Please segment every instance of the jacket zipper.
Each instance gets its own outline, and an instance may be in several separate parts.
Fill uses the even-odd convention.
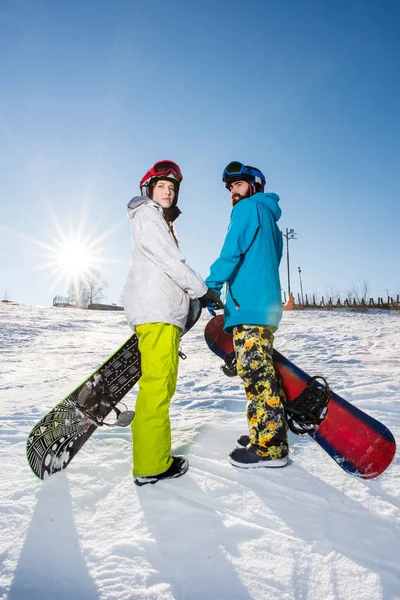
[[[233,301],[235,305],[236,309],[236,310],[240,310],[240,305],[234,297],[232,293],[230,282],[228,280],[227,285],[229,294],[230,294]]]

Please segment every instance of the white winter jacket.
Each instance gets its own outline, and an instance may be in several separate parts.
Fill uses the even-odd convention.
[[[124,292],[124,304],[126,317],[130,326],[134,329],[135,325],[157,322],[172,324],[184,329],[189,309],[189,299],[203,296],[207,291],[207,287],[203,280],[185,262],[185,258],[177,245],[170,229],[164,218],[162,208],[158,203],[141,196],[132,199],[128,205],[128,215],[132,220],[132,260]]]

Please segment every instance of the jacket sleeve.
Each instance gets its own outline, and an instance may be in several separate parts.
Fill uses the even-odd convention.
[[[225,282],[229,281],[239,264],[243,255],[247,252],[253,242],[258,230],[260,226],[256,203],[248,202],[242,200],[233,208],[227,234],[219,257],[210,267],[210,274],[206,280],[206,284],[210,288],[220,291]]]
[[[132,235],[134,236],[136,244],[144,256],[156,264],[183,290],[192,298],[197,298],[203,296],[207,291],[207,287],[202,278],[185,263],[185,258],[172,237],[164,220],[156,210],[152,208],[146,208],[134,217],[132,223]]]

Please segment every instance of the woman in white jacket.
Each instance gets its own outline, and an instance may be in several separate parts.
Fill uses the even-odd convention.
[[[138,336],[142,372],[132,425],[133,453],[133,474],[136,485],[155,483],[161,479],[174,478],[184,474],[189,467],[186,457],[171,456],[171,435],[169,413],[170,401],[175,391],[178,371],[180,332],[185,326],[189,310],[189,298],[200,298],[202,305],[221,307],[218,295],[207,288],[203,280],[185,263],[185,259],[178,246],[173,223],[180,213],[177,202],[182,175],[179,166],[171,161],[158,161],[140,181],[141,196],[133,198],[128,205],[128,215],[132,222],[132,261],[124,293],[124,303],[127,320]]]

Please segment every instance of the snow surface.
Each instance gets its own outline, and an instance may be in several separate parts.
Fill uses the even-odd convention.
[[[206,315],[182,341],[187,360],[181,361],[179,382],[172,407],[173,451],[189,456],[190,472],[180,479],[137,488],[132,480],[130,429],[98,430],[66,470],[42,483],[33,475],[25,459],[26,436],[39,418],[73,389],[130,335],[123,314],[68,309],[0,306],[1,363],[0,368],[0,520],[0,598],[11,600],[111,600],[294,599],[298,600],[343,599],[371,600],[400,598],[400,464],[397,456],[391,467],[377,480],[364,481],[345,474],[313,440],[291,435],[291,463],[286,469],[251,472],[236,469],[226,461],[238,435],[246,431],[244,392],[239,378],[229,379],[221,373],[220,362],[207,348],[202,338]],[[399,440],[400,426],[400,315],[384,312],[359,313],[312,311],[285,313],[276,341],[276,347],[308,373],[326,375],[334,390],[388,426]],[[128,396],[130,406],[134,406],[135,389]]]

